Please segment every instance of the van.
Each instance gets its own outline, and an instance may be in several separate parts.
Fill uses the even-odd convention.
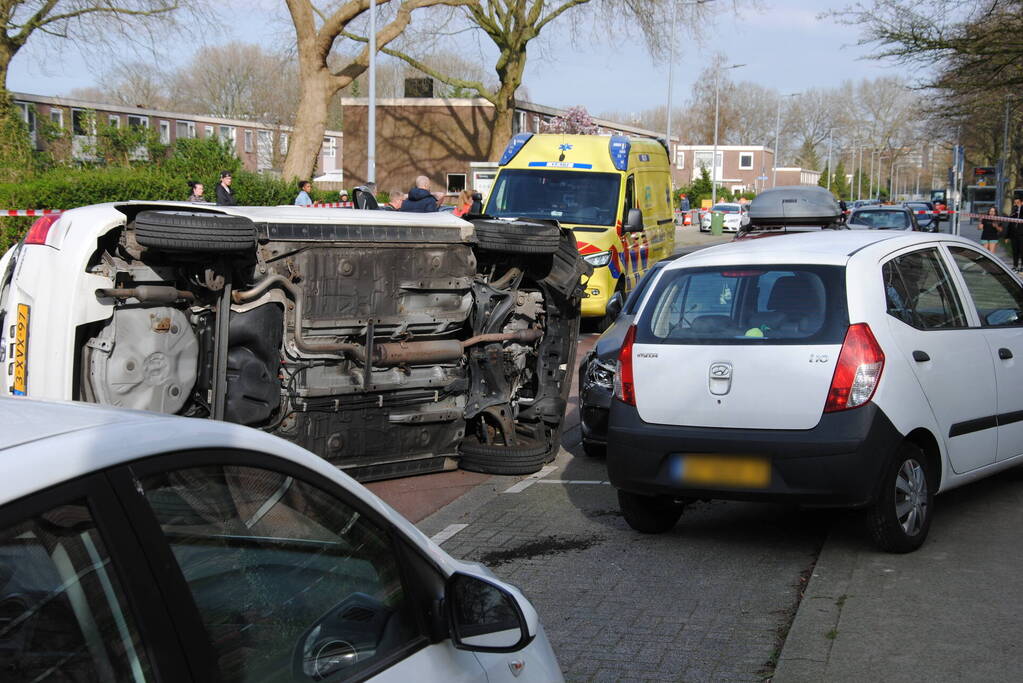
[[[520,133],[512,137],[499,162],[499,170],[484,211],[492,217],[524,217],[557,221],[561,226],[574,230],[580,255],[595,268],[585,287],[588,296],[581,301],[581,316],[611,321],[624,298],[652,265],[674,252],[675,231],[667,148],[661,140],[613,136]]]

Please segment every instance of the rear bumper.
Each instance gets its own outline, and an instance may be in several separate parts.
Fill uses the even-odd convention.
[[[714,499],[793,502],[823,506],[858,507],[868,504],[874,499],[883,464],[904,438],[874,403],[847,412],[824,414],[817,426],[809,430],[726,429],[656,425],[643,422],[635,408],[614,399],[610,412],[607,464],[611,484],[617,488],[640,494]],[[681,482],[673,470],[677,458],[685,453],[761,456],[770,461],[770,484],[766,488],[697,487]]]

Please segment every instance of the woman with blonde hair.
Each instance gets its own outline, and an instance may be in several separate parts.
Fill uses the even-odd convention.
[[[455,216],[462,217],[469,213],[473,203],[473,194],[472,190],[467,188],[461,191],[458,198],[458,204],[453,212]]]

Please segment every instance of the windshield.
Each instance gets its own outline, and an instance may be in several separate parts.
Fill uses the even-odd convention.
[[[653,344],[767,344],[841,343],[848,322],[844,286],[844,269],[835,266],[797,265],[762,266],[756,265],[679,269],[666,272],[648,298],[637,327],[636,342]]]
[[[497,217],[517,217],[555,219],[562,223],[613,226],[618,218],[617,211],[620,183],[620,176],[612,173],[595,173],[574,171],[506,169],[499,174],[486,208],[486,214]]]
[[[732,204],[718,204],[712,207],[712,211],[722,212],[727,213],[739,213],[739,206]]]
[[[873,210],[857,211],[849,221],[852,224],[860,225],[872,229],[894,229],[903,230],[909,228],[909,218],[906,212],[899,211]]]

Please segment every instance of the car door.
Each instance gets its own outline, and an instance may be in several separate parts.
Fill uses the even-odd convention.
[[[940,429],[953,471],[963,473],[995,462],[997,448],[995,370],[983,331],[972,325],[950,270],[936,245],[897,254],[882,264],[881,270],[886,294],[889,328],[906,363],[913,370]]]
[[[458,650],[436,633],[433,624],[445,577],[407,544],[387,520],[337,485],[287,461],[256,453],[235,451],[185,453],[148,460],[112,475],[148,555],[158,567],[177,607],[174,617],[195,668],[222,682],[300,680],[486,681],[484,670],[472,652]]]
[[[132,681],[192,681],[172,630],[167,627],[167,615],[145,567],[120,509],[103,475],[92,475],[37,493],[0,507],[0,678],[5,681]]]
[[[981,250],[951,245],[949,251],[973,303],[994,365],[997,390],[997,423],[998,441],[997,460],[1001,461],[1023,454],[1023,286],[997,262]]]

